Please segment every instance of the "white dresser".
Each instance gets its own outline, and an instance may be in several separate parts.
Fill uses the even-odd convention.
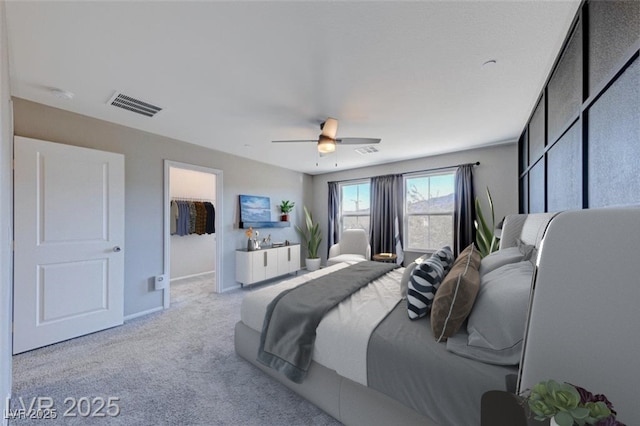
[[[251,251],[244,249],[236,250],[236,280],[243,285],[262,281],[279,276],[295,272],[300,270],[300,244],[293,244],[291,245],[273,248],[268,248]]]

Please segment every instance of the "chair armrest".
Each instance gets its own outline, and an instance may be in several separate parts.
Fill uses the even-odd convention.
[[[340,253],[340,248],[339,243],[336,243],[331,246],[329,250],[328,258],[331,258],[339,255]]]

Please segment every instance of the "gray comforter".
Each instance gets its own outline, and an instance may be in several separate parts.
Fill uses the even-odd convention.
[[[268,305],[261,335],[258,356],[258,361],[282,373],[292,381],[299,383],[304,380],[311,361],[317,326],[327,312],[356,291],[398,266],[394,264],[367,261],[355,264],[325,276],[310,281],[292,289],[283,291]]]
[[[492,365],[459,356],[446,350],[446,345],[435,341],[428,317],[411,322],[407,316],[407,304],[406,299],[400,302],[378,326],[370,337],[367,354],[367,363],[368,385],[413,409],[433,419],[443,426],[480,425],[481,396],[487,391],[505,389],[505,377],[509,374],[517,374],[517,367]]]

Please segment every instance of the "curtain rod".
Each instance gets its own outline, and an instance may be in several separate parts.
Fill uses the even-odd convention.
[[[400,173],[402,175],[407,175],[416,173],[420,173],[436,171],[440,170],[451,169],[466,165],[470,165],[477,166],[481,164],[478,160],[477,162],[473,163],[465,163],[456,165],[439,167],[435,168],[420,170],[410,172]],[[360,181],[373,178],[371,177],[355,178],[336,181],[330,181],[327,183],[335,183],[333,182],[339,183],[355,181]]]

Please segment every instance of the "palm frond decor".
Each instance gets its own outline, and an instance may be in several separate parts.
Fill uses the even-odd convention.
[[[482,211],[479,199],[476,197],[475,201],[476,219],[474,223],[476,230],[476,245],[481,256],[484,257],[499,249],[499,240],[495,235],[495,222],[494,207],[491,195],[488,186],[486,191],[490,210],[490,216],[491,222],[488,223]]]

